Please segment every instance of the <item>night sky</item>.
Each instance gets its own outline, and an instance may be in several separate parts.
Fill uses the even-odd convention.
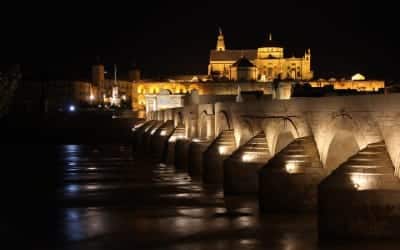
[[[191,73],[206,74],[209,57],[209,50],[215,48],[218,26],[222,27],[227,48],[238,49],[256,49],[267,37],[268,32],[272,32],[274,40],[284,43],[286,56],[301,56],[306,48],[310,47],[312,54],[312,67],[317,77],[347,77],[357,72],[364,73],[367,77],[391,80],[399,80],[396,58],[400,57],[400,47],[398,11],[393,2],[375,1],[371,3],[364,1],[276,1],[186,1],[141,1],[131,1],[127,3],[117,3],[111,0],[107,5],[99,1],[90,3],[54,1],[50,3],[20,3],[2,7],[2,15],[1,62],[3,66],[13,63],[21,63],[25,78],[84,79],[90,77],[90,64],[95,62],[98,55],[108,68],[114,63],[118,64],[120,71],[124,72],[135,61],[141,68],[145,77]]]

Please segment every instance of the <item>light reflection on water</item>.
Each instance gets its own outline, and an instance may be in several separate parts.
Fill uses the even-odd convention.
[[[84,145],[65,146],[61,157],[65,162],[64,176],[75,174],[75,181],[66,181],[62,189],[64,196],[78,202],[79,208],[74,207],[75,203],[62,209],[59,232],[64,241],[74,243],[69,247],[64,245],[63,249],[110,249],[117,245],[119,249],[164,249],[168,250],[207,249],[238,249],[242,250],[253,249],[284,250],[399,250],[398,243],[386,243],[352,242],[348,244],[334,245],[335,244],[322,245],[318,243],[316,219],[314,215],[275,215],[261,216],[258,212],[258,204],[256,198],[226,197],[220,187],[206,186],[192,180],[186,173],[178,172],[171,166],[156,164],[133,158],[129,155],[123,156],[120,152],[129,152],[130,148],[114,145],[109,151],[105,145],[94,150]],[[82,172],[89,171],[92,176],[107,176],[110,169],[118,174],[117,180],[107,181],[97,180],[90,182],[78,178],[84,176]],[[85,204],[87,196],[94,196],[105,203],[115,196],[122,197],[123,203],[119,203],[115,206]],[[125,177],[132,177],[128,182]]]

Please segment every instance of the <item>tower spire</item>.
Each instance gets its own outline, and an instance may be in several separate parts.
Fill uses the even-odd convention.
[[[270,31],[269,35],[269,39],[271,42],[272,38],[272,33]]]
[[[222,30],[219,26],[219,34],[218,36],[216,50],[219,51],[225,51],[225,47],[224,38],[222,31]]]

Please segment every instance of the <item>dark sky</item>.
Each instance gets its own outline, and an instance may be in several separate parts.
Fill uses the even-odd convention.
[[[153,76],[169,74],[206,73],[210,50],[216,46],[217,27],[221,26],[225,35],[226,47],[236,49],[255,49],[266,39],[268,32],[272,32],[274,39],[283,42],[287,56],[294,54],[300,56],[308,46],[312,50],[312,66],[317,76],[348,76],[359,71],[370,78],[399,79],[396,59],[400,57],[399,20],[396,6],[388,1],[374,1],[370,4],[365,1],[296,1],[292,0],[236,1],[140,1],[135,0],[128,3],[118,3],[112,0],[105,4],[101,1],[87,3],[55,1],[51,3],[15,3],[2,9],[1,64],[6,65],[12,63],[21,63],[24,75],[34,77],[67,78],[87,78],[90,74],[90,64],[94,62],[97,55],[108,65],[118,64],[122,72],[134,61],[138,63],[145,76]]]

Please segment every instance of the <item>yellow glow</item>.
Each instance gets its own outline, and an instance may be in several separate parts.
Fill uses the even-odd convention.
[[[220,155],[225,155],[229,154],[229,147],[225,146],[219,146],[218,149],[218,151]]]
[[[144,86],[142,85],[140,85],[137,90],[138,95],[139,94],[144,93]]]
[[[350,178],[354,186],[357,190],[365,190],[369,188],[370,186],[369,180],[367,179],[368,177],[364,175],[357,174],[353,174]]]
[[[138,123],[140,124],[136,124],[134,127],[134,128],[138,128],[142,126],[143,126],[144,123]]]
[[[160,132],[160,135],[163,136],[167,135],[167,131],[164,130]]]
[[[191,84],[188,89],[189,91],[190,92],[194,90],[200,91],[198,90],[200,89],[199,86],[196,84]]]
[[[92,102],[95,98],[93,94],[92,93],[89,97],[89,98]]]
[[[126,95],[122,95],[122,99],[125,101],[127,99]]]
[[[242,161],[245,162],[250,162],[255,160],[256,156],[253,154],[248,153],[244,153],[242,156]]]
[[[286,170],[289,174],[298,173],[299,171],[299,166],[294,162],[287,162],[285,166]]]
[[[139,95],[138,98],[138,102],[140,105],[144,105],[145,103],[145,97],[143,95]]]
[[[169,140],[169,142],[174,142],[178,139],[183,139],[186,137],[182,135],[178,135],[180,136],[171,136]]]
[[[351,79],[353,80],[351,81],[364,81],[366,79],[365,76],[361,75],[363,74],[358,73],[354,75],[353,75]]]
[[[155,94],[159,93],[159,89],[160,90],[158,87],[152,87],[150,91],[151,93]]]
[[[200,142],[200,139],[196,138],[194,138],[193,137],[192,142]]]

